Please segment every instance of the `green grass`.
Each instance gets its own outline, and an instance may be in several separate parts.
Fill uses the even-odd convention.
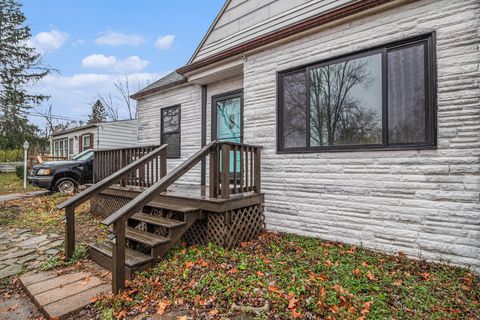
[[[51,270],[57,268],[71,265],[76,263],[87,256],[87,246],[83,244],[76,246],[72,258],[67,261],[63,261],[63,257],[57,255],[51,256],[43,262],[40,268],[43,271]]]
[[[282,234],[265,233],[257,240],[243,244],[238,248],[228,251],[213,245],[177,249],[150,271],[137,276],[120,295],[104,299],[100,305],[101,311],[113,309],[116,315],[123,311],[132,314],[139,310],[156,313],[155,301],[167,300],[170,307],[176,304],[185,304],[198,311],[196,316],[209,318],[211,314],[227,315],[233,302],[243,305],[262,306],[267,300],[271,306],[267,318],[287,319],[292,318],[315,319],[475,319],[480,313],[480,277],[466,269],[406,258],[402,255],[388,255],[344,244],[326,242],[313,238]]]
[[[58,193],[50,195],[0,202],[0,227],[12,228],[29,229],[41,232],[63,234],[64,230],[64,223],[63,218],[65,214],[64,210],[59,210],[55,207],[70,197]],[[77,241],[93,241],[98,238],[103,238],[109,233],[108,229],[100,223],[99,217],[90,214],[90,208],[88,202],[76,208],[75,213]]]
[[[0,226],[2,225],[10,227],[31,229],[52,232],[57,232],[62,230],[62,222],[61,218],[64,214],[64,212],[56,209],[56,205],[67,199],[67,197],[60,194],[54,194],[50,196],[34,197],[10,201],[0,204]]]
[[[15,173],[0,173],[0,194],[20,193],[28,191],[41,190],[45,190],[33,186],[27,183],[27,189],[23,189],[23,180],[17,177]]]

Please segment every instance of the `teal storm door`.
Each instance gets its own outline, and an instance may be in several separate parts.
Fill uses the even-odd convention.
[[[239,143],[243,143],[243,93],[242,89],[237,91],[215,96],[212,97],[212,140],[229,141]],[[230,172],[233,172],[234,162],[233,150],[230,156]],[[237,160],[236,167],[238,173],[240,169],[240,157],[238,153],[236,157]]]

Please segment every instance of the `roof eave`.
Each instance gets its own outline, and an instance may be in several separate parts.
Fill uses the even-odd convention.
[[[188,82],[187,77],[183,79],[179,80],[165,85],[156,87],[146,90],[138,92],[130,96],[130,98],[137,100],[146,96],[159,92],[184,84]]]
[[[98,124],[89,124],[91,125],[86,125],[74,128],[68,129],[63,131],[57,132],[51,134],[52,137],[61,135],[71,133],[77,131],[85,130],[87,129],[94,128],[98,126]]]
[[[177,69],[176,72],[184,76],[188,73],[198,69],[223,60],[229,58],[233,57],[274,42],[279,41],[299,33],[339,20],[394,1],[396,0],[361,0],[333,10],[285,27],[257,37],[235,46],[194,62],[189,61],[186,65]]]

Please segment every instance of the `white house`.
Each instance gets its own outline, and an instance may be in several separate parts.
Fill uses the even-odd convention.
[[[51,139],[51,155],[61,157],[71,157],[85,150],[92,149],[102,149],[109,148],[130,147],[137,146],[137,128],[138,130],[137,120],[125,120],[106,122],[95,124],[89,124],[66,130],[52,134]]]
[[[476,0],[337,0],[229,0],[224,6],[187,64],[132,96],[138,101],[138,143],[143,144],[169,143],[170,170],[211,140],[223,139],[262,146],[262,190],[265,194],[265,212],[267,228],[350,243],[391,252],[401,251],[411,256],[448,261],[480,270],[480,51],[480,2]],[[198,183],[198,175],[188,174],[183,179],[189,183]]]

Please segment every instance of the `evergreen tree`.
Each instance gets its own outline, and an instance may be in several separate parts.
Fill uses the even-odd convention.
[[[106,121],[108,115],[105,107],[99,99],[97,99],[97,100],[92,106],[91,115],[90,113],[88,122],[89,124],[96,123],[100,123]]]
[[[28,93],[28,87],[39,81],[49,73],[50,69],[42,64],[41,55],[28,45],[28,41],[31,37],[30,29],[25,23],[25,17],[21,10],[21,5],[15,0],[0,0],[0,125],[0,149],[7,149],[20,148],[24,140],[37,141],[38,128],[28,122],[28,111],[35,106],[48,99],[48,96]]]

